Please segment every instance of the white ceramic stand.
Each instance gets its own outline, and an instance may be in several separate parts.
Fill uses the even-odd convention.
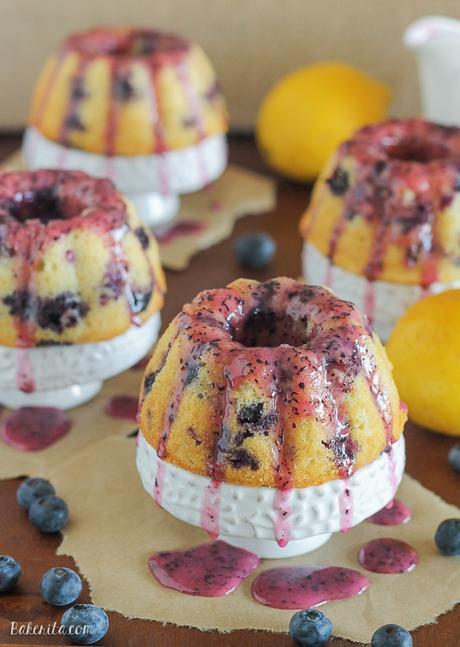
[[[219,536],[220,539],[236,547],[252,552],[265,559],[276,559],[293,557],[311,552],[326,543],[331,538],[332,532],[302,539],[290,541],[285,547],[280,547],[275,541],[257,538],[245,538],[222,535]]]
[[[168,222],[173,219],[178,212],[180,207],[180,201],[177,195],[164,195],[152,192],[153,193],[126,193],[126,195],[134,205],[140,218],[153,229]]]
[[[373,327],[383,341],[387,340],[395,324],[408,308],[426,294],[439,292],[460,287],[460,281],[455,281],[448,283],[434,283],[425,291],[419,286],[385,282],[379,280],[370,282],[364,277],[347,271],[336,265],[331,265],[329,259],[309,243],[304,243],[302,260],[303,268],[303,276],[309,285],[326,285],[340,298],[353,302],[361,312],[372,316]],[[369,310],[369,295],[372,290],[372,314]]]
[[[168,151],[162,154],[139,156],[107,156],[64,147],[44,137],[36,128],[28,127],[25,133],[23,145],[23,156],[29,169],[46,168],[78,169],[98,177],[108,177],[115,183],[116,187],[134,202],[144,223],[153,227],[164,224],[175,216],[179,208],[179,194],[193,192],[199,190],[219,177],[225,169],[227,162],[227,147],[225,135],[217,135],[205,138],[198,144],[184,149]]]
[[[268,487],[251,487],[222,483],[217,495],[213,495],[212,511],[218,520],[219,537],[224,541],[251,551],[264,558],[278,558],[289,557],[312,551],[327,541],[332,533],[342,530],[346,516],[347,529],[359,523],[382,508],[392,500],[403,475],[405,462],[405,444],[402,438],[392,446],[391,452],[384,452],[372,463],[358,470],[349,479],[330,481],[322,485],[303,488],[295,488],[289,492],[287,506],[290,510],[287,520],[289,527],[290,540],[285,547],[280,547],[276,540],[277,515],[276,510],[277,489]],[[160,503],[163,508],[178,519],[195,526],[202,526],[204,503],[209,504],[209,493],[212,488],[212,482],[210,478],[195,474],[159,459],[154,449],[139,431],[137,450],[137,467],[144,487],[149,494],[158,500],[158,489],[155,484],[161,483]]]
[[[13,409],[25,406],[55,406],[65,410],[75,407],[93,398],[101,389],[103,381],[131,367],[145,356],[157,339],[161,323],[160,313],[156,313],[140,327],[133,326],[123,334],[106,341],[95,343],[43,347],[38,347],[25,350],[0,346],[0,403]],[[25,393],[19,389],[17,376],[19,367],[27,365],[27,372],[35,384],[35,390],[31,393]]]

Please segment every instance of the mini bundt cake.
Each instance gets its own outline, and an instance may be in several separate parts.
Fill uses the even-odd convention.
[[[348,141],[343,143],[316,183],[310,205],[301,222],[301,231],[304,238],[304,270],[307,281],[329,285],[342,297],[353,300],[359,307],[363,306],[382,336],[387,336],[394,322],[410,304],[418,299],[424,290],[438,290],[460,282],[460,202],[458,197],[460,188],[460,128],[442,126],[419,119],[394,120],[361,129]]]
[[[282,489],[307,487],[350,476],[355,470],[372,462],[400,438],[406,417],[391,374],[391,367],[382,346],[365,319],[350,302],[339,300],[326,288],[306,286],[286,277],[261,283],[240,279],[223,288],[201,292],[172,322],[160,340],[146,369],[141,391],[140,412],[140,433],[161,459],[197,474],[240,485],[276,487]]]
[[[56,54],[50,58],[39,79],[34,94],[29,124],[47,139],[67,147],[105,155],[138,156],[158,154],[191,146],[210,136],[225,133],[227,129],[227,117],[225,103],[211,65],[201,48],[177,36],[149,29],[111,28],[99,28],[72,35],[66,39]]]
[[[109,180],[92,178],[81,171],[40,170],[36,172],[7,172],[0,174],[0,346],[25,348],[43,345],[94,342],[109,339],[124,332],[134,324],[139,326],[161,308],[165,286],[156,241],[142,225],[133,209],[120,195]]]

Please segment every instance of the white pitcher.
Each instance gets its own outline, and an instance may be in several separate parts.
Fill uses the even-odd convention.
[[[415,50],[418,58],[418,68],[422,97],[423,115],[429,119],[443,124],[460,126],[460,21],[451,18],[440,16],[426,16],[416,20],[406,30],[404,34],[404,44],[409,48]]]

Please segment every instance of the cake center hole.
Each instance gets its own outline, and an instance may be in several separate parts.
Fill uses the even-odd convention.
[[[405,161],[423,163],[427,163],[434,160],[446,158],[448,154],[447,147],[438,142],[434,142],[408,139],[389,146],[387,152],[390,158]]]
[[[247,347],[277,347],[283,344],[295,347],[304,345],[307,341],[307,324],[286,314],[280,314],[272,310],[264,310],[254,309],[248,316],[242,329],[236,337],[236,341]]]
[[[45,224],[52,220],[64,219],[68,216],[63,212],[59,199],[51,188],[44,188],[36,191],[31,191],[17,192],[8,208],[10,215],[18,221],[23,222],[33,219],[39,220]]]

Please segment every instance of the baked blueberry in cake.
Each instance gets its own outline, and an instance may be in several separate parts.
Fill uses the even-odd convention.
[[[455,287],[460,280],[460,129],[427,122],[421,118],[389,121],[361,129],[349,140],[342,144],[316,183],[311,202],[301,222],[301,231],[304,238],[304,271],[307,281],[328,284],[339,296],[352,300],[373,320],[379,333],[385,338],[399,316],[426,291]]]
[[[219,482],[284,489],[306,487],[348,477],[358,469],[374,461],[400,438],[406,417],[391,374],[391,367],[381,343],[365,318],[352,303],[339,299],[327,288],[307,286],[286,277],[261,283],[240,278],[225,288],[203,291],[175,317],[160,340],[146,369],[141,393],[140,414],[140,434],[162,460]]]

